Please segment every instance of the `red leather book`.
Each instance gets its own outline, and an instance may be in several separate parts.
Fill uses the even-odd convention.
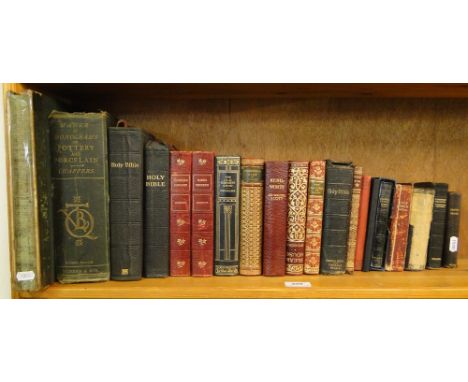
[[[286,261],[287,226],[288,220],[288,174],[289,166],[288,162],[278,161],[267,161],[265,164],[265,184],[263,246],[263,274],[266,276],[281,276],[285,275]]]
[[[389,238],[390,242],[389,252],[386,258],[385,271],[404,271],[406,253],[409,227],[410,210],[412,194],[412,184],[397,184],[395,190],[391,217],[390,234]]]
[[[213,272],[214,234],[213,226],[214,176],[214,152],[193,152],[192,163],[192,223],[191,227],[192,231],[191,256],[192,272],[192,276],[212,276]]]
[[[361,191],[359,207],[359,213],[357,229],[356,248],[355,254],[354,271],[361,271],[363,263],[364,253],[366,238],[367,225],[369,205],[370,194],[371,184],[371,177],[367,175],[363,175],[361,185]]]
[[[171,151],[171,163],[170,218],[170,276],[190,276],[191,232],[191,181],[192,159],[192,153],[185,151]]]

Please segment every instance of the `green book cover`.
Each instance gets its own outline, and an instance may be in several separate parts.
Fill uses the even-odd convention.
[[[50,116],[53,195],[53,204],[55,224],[55,243],[57,280],[62,283],[101,281],[109,280],[109,208],[107,128],[115,122],[106,112],[92,113],[68,113],[53,111]]]

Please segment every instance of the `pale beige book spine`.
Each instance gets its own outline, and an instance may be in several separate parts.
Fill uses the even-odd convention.
[[[356,250],[357,234],[357,228],[359,215],[359,211],[361,190],[361,183],[363,170],[361,166],[356,166],[354,170],[354,179],[352,195],[352,203],[350,219],[350,223],[348,239],[348,246],[347,257],[346,272],[352,274],[354,271],[354,266]]]
[[[410,225],[413,226],[413,231],[411,247],[407,270],[414,271],[424,270],[426,266],[427,254],[431,223],[432,219],[432,212],[435,192],[433,187],[415,184],[413,190],[413,195],[410,213]]]

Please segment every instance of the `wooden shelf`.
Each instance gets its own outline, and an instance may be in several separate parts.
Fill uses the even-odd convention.
[[[52,298],[468,298],[468,259],[461,259],[459,269],[428,270],[420,272],[357,272],[353,275],[330,276],[264,277],[247,277],[239,276],[233,277],[187,278],[172,277],[164,279],[144,279],[132,282],[120,282],[112,281],[100,283],[75,284],[65,285],[55,284],[40,293],[22,293],[19,297]],[[285,281],[310,281],[311,288],[288,288],[284,286]]]

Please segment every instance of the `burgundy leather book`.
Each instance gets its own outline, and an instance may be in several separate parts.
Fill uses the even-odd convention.
[[[265,164],[265,181],[264,216],[263,257],[263,274],[266,276],[285,276],[288,214],[288,174],[289,166],[288,162],[278,161],[267,161]]]
[[[370,193],[371,177],[367,175],[362,176],[360,201],[356,240],[356,249],[354,263],[354,271],[362,271],[366,237],[369,205]]]
[[[214,234],[213,223],[214,180],[214,152],[193,152],[192,163],[192,241],[191,246],[192,256],[191,260],[192,268],[192,276],[212,276],[213,272]]]
[[[170,276],[190,276],[191,232],[191,183],[192,153],[185,151],[171,151],[171,160],[170,221]]]

